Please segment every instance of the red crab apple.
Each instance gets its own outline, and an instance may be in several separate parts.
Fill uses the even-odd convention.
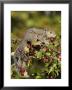
[[[48,57],[43,57],[43,61],[46,62],[48,62]]]
[[[22,77],[23,75],[24,77],[25,68],[21,67],[19,69],[21,70],[19,71]]]
[[[58,57],[61,62],[61,55],[58,56]]]
[[[48,51],[48,49],[49,48],[45,47],[43,49],[44,52]]]

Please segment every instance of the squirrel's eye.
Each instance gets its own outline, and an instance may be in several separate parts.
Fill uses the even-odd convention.
[[[39,41],[39,39],[36,40]]]

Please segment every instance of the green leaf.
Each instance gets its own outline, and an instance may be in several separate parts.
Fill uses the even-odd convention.
[[[36,52],[36,57],[40,59],[43,57],[43,52],[39,51],[40,52]]]
[[[38,79],[41,79],[41,76],[37,76],[34,78]]]
[[[49,65],[49,63],[45,63],[45,67],[48,67]]]
[[[49,56],[52,54],[49,52],[47,52],[46,55]]]

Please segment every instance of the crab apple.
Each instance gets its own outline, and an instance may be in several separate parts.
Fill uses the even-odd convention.
[[[48,57],[44,57],[43,59],[44,63],[47,62],[48,62]]]
[[[25,69],[22,67],[20,67],[20,72],[21,76],[24,76]]]
[[[61,55],[58,56],[58,57],[61,62]]]
[[[48,51],[48,49],[49,48],[45,47],[42,49],[44,52]]]

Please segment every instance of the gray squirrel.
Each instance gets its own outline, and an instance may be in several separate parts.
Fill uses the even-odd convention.
[[[49,43],[49,38],[55,38],[56,36],[55,32],[53,31],[52,31],[45,29],[29,28],[31,29],[29,29],[25,32],[24,37],[22,41],[21,43],[20,41],[20,43],[15,52],[14,51],[14,56],[12,56],[14,60],[14,62],[18,68],[18,66],[19,60],[23,60],[25,62],[30,58],[25,54],[24,49],[24,47],[28,46],[27,45],[27,41],[33,41],[31,40],[37,41],[38,39],[41,43],[45,43],[47,46]]]

